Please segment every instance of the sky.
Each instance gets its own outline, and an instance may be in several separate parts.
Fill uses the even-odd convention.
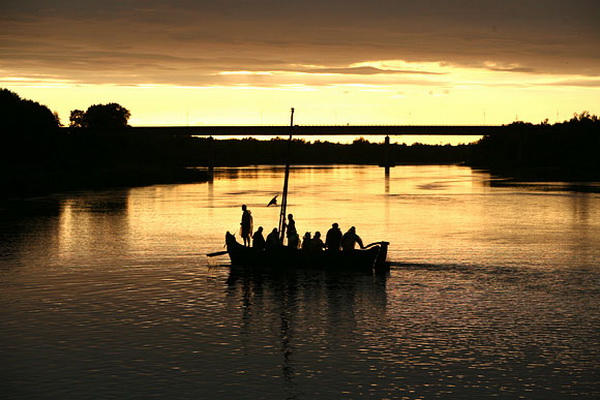
[[[600,116],[600,8],[595,0],[305,0],[169,0],[24,0],[0,2],[0,86],[48,106],[67,125],[70,111],[115,101],[131,111],[131,126],[182,125],[276,125],[288,123],[290,106],[295,108],[297,125],[406,125],[483,125],[506,124],[517,120],[538,123],[547,118],[551,123],[568,119],[576,112],[588,111]]]

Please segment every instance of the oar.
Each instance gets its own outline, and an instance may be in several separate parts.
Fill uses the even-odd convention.
[[[228,251],[226,250],[222,250],[224,251],[219,251],[206,254],[209,257],[213,257],[228,254]],[[224,247],[227,245],[225,244],[223,247]],[[229,234],[229,231],[228,232]]]
[[[227,254],[229,252],[226,250],[222,251],[220,251],[209,253],[206,255],[209,257],[213,257]]]

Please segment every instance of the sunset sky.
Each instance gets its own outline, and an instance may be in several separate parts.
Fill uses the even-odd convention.
[[[583,110],[600,115],[600,8],[597,0],[366,0],[244,0],[167,1],[137,0],[24,0],[0,2],[0,85],[58,112],[64,125],[68,123],[69,111],[100,103],[117,102],[131,110],[130,125],[184,125],[287,124],[290,107],[296,107],[298,124],[504,124],[517,119],[537,123],[548,117],[551,122],[562,121]]]

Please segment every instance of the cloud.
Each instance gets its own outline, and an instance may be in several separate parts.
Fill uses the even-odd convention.
[[[401,75],[437,75],[436,71],[385,68],[358,64],[376,60],[404,60],[410,62],[435,62],[507,73],[558,74],[600,76],[600,12],[594,0],[545,1],[535,0],[476,1],[472,0],[437,1],[389,0],[330,0],[294,2],[275,0],[234,1],[208,0],[200,2],[188,0],[159,1],[155,0],[57,1],[26,0],[18,2],[3,2],[0,6],[0,34],[4,38],[0,50],[0,68],[8,75],[31,76],[42,72],[57,79],[66,79],[84,83],[126,83],[221,84],[232,82],[231,78],[217,74],[223,71],[275,71],[304,74],[305,82],[313,82],[317,74],[341,75],[359,79],[395,76],[402,82]],[[272,79],[289,85],[293,79],[279,75]],[[247,76],[243,82],[259,81],[257,76]],[[262,76],[260,82],[268,84],[269,77]]]
[[[600,79],[595,78],[587,79],[574,79],[560,80],[552,82],[546,85],[552,86],[569,87],[592,88],[600,88]]]
[[[365,66],[363,67],[335,67],[321,68],[307,69],[302,72],[325,74],[340,74],[363,75],[396,74],[435,75],[440,75],[443,73],[414,70],[405,70],[383,69]]]

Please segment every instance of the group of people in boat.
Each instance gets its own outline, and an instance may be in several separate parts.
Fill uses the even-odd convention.
[[[287,240],[287,247],[294,248],[301,248],[303,252],[338,251],[348,251],[356,248],[356,244],[362,249],[364,246],[362,240],[358,235],[354,226],[350,227],[343,235],[338,223],[333,223],[325,237],[324,242],[319,231],[315,232],[313,236],[310,232],[306,232],[301,240],[297,231],[295,221],[292,214],[288,214],[287,221],[285,225],[285,232]],[[274,227],[265,239],[262,225],[253,234],[253,221],[252,216],[246,205],[242,205],[242,215],[240,231],[244,246],[251,246],[259,250],[268,250],[283,246],[278,229]]]

